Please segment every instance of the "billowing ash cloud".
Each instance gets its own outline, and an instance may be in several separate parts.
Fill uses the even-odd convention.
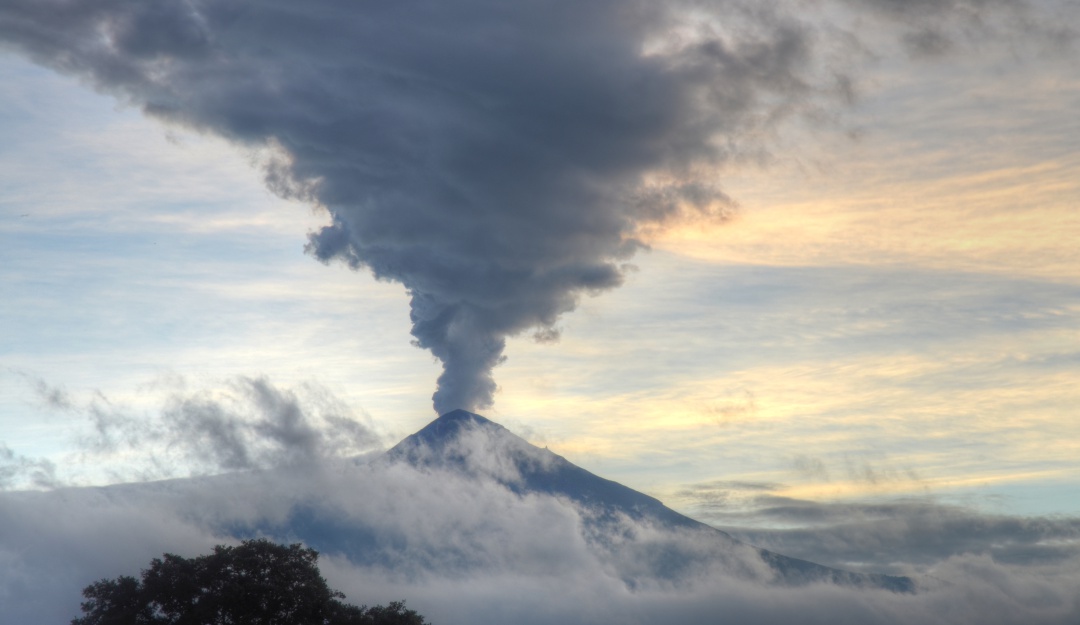
[[[158,118],[222,136],[247,147],[271,147],[278,156],[268,168],[267,182],[275,192],[317,203],[329,210],[332,223],[310,236],[308,251],[323,262],[339,261],[404,285],[411,296],[412,333],[418,346],[428,349],[445,365],[434,397],[436,410],[487,408],[496,389],[491,370],[502,360],[506,338],[533,329],[538,340],[557,339],[556,319],[574,308],[579,296],[619,286],[625,261],[643,245],[641,233],[685,214],[723,218],[732,204],[716,186],[717,169],[732,159],[761,158],[779,121],[830,102],[850,102],[857,85],[846,69],[880,33],[853,32],[892,23],[913,52],[938,55],[965,37],[986,39],[1003,28],[1039,31],[1065,42],[1074,34],[1066,28],[1043,28],[1028,3],[1010,0],[839,0],[834,3],[754,3],[684,0],[312,0],[300,3],[275,0],[6,0],[0,7],[0,41],[46,65],[76,76]]]
[[[761,150],[760,138],[771,126],[833,86],[814,87],[810,34],[804,24],[722,4],[616,0],[558,1],[316,0],[304,3],[243,0],[7,0],[0,8],[0,39],[44,65],[75,75],[160,119],[220,135],[244,146],[272,146],[280,156],[268,169],[268,183],[276,192],[316,202],[330,210],[331,224],[311,235],[307,250],[321,261],[341,261],[407,287],[416,344],[431,351],[445,365],[434,397],[436,411],[491,406],[496,387],[491,371],[503,358],[506,337],[534,329],[539,341],[557,338],[556,320],[582,296],[619,286],[625,261],[642,245],[640,231],[686,213],[722,217],[731,205],[712,179],[719,164]]]

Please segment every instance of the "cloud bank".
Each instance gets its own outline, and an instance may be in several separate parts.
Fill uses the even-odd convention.
[[[62,622],[78,614],[79,590],[96,579],[134,573],[165,551],[192,556],[242,537],[263,535],[285,542],[302,540],[321,551],[323,574],[354,603],[382,603],[403,598],[436,623],[649,623],[667,619],[681,623],[970,623],[1073,623],[1080,614],[1074,590],[1080,581],[1080,526],[1075,518],[1015,518],[929,502],[823,504],[779,498],[768,494],[783,485],[745,482],[712,482],[690,490],[711,504],[734,492],[756,496],[753,508],[714,506],[712,519],[751,544],[849,569],[914,575],[918,592],[909,595],[873,588],[820,584],[785,586],[754,550],[703,529],[660,524],[650,517],[612,516],[608,509],[522,488],[524,470],[544,470],[551,457],[501,429],[467,431],[439,452],[451,462],[387,462],[383,456],[343,457],[378,440],[368,429],[334,428],[339,405],[324,390],[276,387],[265,380],[238,378],[224,388],[198,390],[176,380],[159,419],[137,419],[124,407],[100,398],[89,403],[43,382],[35,385],[43,401],[85,414],[89,424],[84,453],[99,449],[95,458],[146,453],[164,476],[173,461],[206,471],[243,470],[220,475],[109,486],[0,493],[0,621],[34,625]],[[23,471],[21,483],[26,485],[36,462],[0,452],[0,465]],[[753,514],[757,529],[737,529]],[[761,529],[785,524],[799,529]]]
[[[1059,559],[999,561],[986,548],[1009,533],[999,521],[992,532],[972,533],[967,541],[939,548],[930,544],[912,556],[926,567],[916,594],[822,584],[798,587],[777,585],[752,549],[735,549],[705,532],[667,528],[623,517],[602,525],[589,523],[594,510],[554,496],[514,492],[501,481],[430,467],[328,460],[296,468],[100,488],[0,494],[0,620],[32,625],[62,622],[78,613],[79,589],[96,579],[134,573],[165,550],[191,556],[241,535],[270,535],[287,542],[301,535],[322,552],[321,567],[331,584],[356,603],[381,603],[402,598],[439,625],[474,623],[649,623],[665,620],[682,623],[994,623],[1073,623],[1080,614],[1074,589],[1080,580],[1080,556],[1064,548]],[[859,540],[891,541],[892,525],[866,523]],[[891,511],[897,523],[922,517],[899,507]],[[498,458],[473,458],[482,467],[498,466]],[[490,446],[470,445],[470,454],[492,453]],[[1075,522],[1047,520],[1062,532]],[[825,540],[841,523],[818,532]],[[684,555],[671,568],[671,553]]]
[[[779,496],[770,492],[784,489],[782,484],[730,482],[699,483],[681,494],[697,512],[695,517],[722,528],[744,541],[788,555],[851,570],[921,576],[951,557],[976,557],[1003,564],[1036,568],[1049,566],[1080,557],[1080,519],[1061,516],[1020,516],[987,513],[960,505],[939,503],[932,496],[887,498],[874,501],[823,502]]]

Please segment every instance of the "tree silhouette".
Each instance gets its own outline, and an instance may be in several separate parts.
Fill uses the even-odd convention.
[[[141,581],[129,575],[95,582],[84,589],[83,616],[72,620],[72,625],[427,625],[425,619],[414,611],[406,609],[403,602],[393,602],[386,606],[360,607],[341,602],[345,594],[330,589],[317,568],[317,551],[298,544],[283,546],[264,539],[244,541],[239,547],[216,546],[213,553],[190,559],[172,554],[153,559],[149,568],[143,571]]]

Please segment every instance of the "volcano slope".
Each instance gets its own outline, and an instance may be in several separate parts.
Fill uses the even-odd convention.
[[[570,501],[582,512],[583,529],[598,548],[636,550],[635,540],[642,527],[649,529],[648,548],[638,556],[652,575],[670,579],[683,578],[710,560],[727,568],[735,575],[770,578],[773,583],[789,585],[824,583],[861,587],[874,587],[902,593],[915,592],[915,583],[910,577],[854,573],[748,546],[724,532],[676,512],[654,498],[610,480],[595,475],[547,449],[534,446],[502,426],[479,415],[457,409],[441,416],[388,451],[383,462],[404,463],[420,469],[456,472],[471,479],[495,481],[517,495],[546,495]],[[660,539],[666,533],[670,534],[669,540]],[[633,577],[625,579],[633,585]]]

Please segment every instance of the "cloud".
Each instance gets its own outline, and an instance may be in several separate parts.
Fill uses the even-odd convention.
[[[51,488],[58,484],[55,464],[46,459],[29,458],[16,453],[4,444],[0,442],[0,492],[26,483],[35,488]]]
[[[52,410],[70,410],[73,406],[71,397],[67,390],[60,386],[50,385],[48,382],[41,378],[27,374],[22,374],[23,377],[32,384],[34,392],[44,406]]]
[[[531,449],[503,449],[498,440],[467,432],[447,454],[465,459],[461,468],[327,457],[265,470],[107,487],[0,493],[0,620],[35,625],[63,621],[78,613],[79,589],[96,579],[134,573],[164,551],[190,556],[241,536],[267,535],[286,542],[302,539],[322,552],[323,574],[354,603],[382,603],[403,598],[435,623],[646,623],[668,618],[681,623],[942,623],[1070,623],[1080,614],[1073,590],[1080,579],[1080,526],[1076,519],[1017,519],[924,502],[824,504],[769,495],[784,485],[764,482],[715,482],[688,489],[706,495],[726,490],[751,496],[763,523],[802,527],[743,536],[765,546],[870,570],[906,569],[918,571],[916,594],[822,584],[794,587],[779,584],[753,548],[733,544],[715,532],[665,526],[608,513],[558,497],[515,490],[515,471],[502,455]],[[244,392],[269,403],[267,410],[289,412],[289,394],[248,382]]]
[[[490,370],[502,361],[506,338],[531,329],[550,341],[559,315],[572,310],[581,294],[601,292],[621,284],[626,260],[644,244],[639,231],[688,214],[723,220],[732,204],[715,182],[715,169],[734,160],[760,157],[773,126],[831,96],[836,72],[818,71],[811,29],[799,19],[734,5],[600,1],[581,3],[520,2],[510,6],[479,0],[449,5],[421,0],[360,8],[355,3],[324,0],[301,11],[261,2],[179,1],[149,5],[124,0],[31,2],[19,0],[0,10],[0,37],[38,62],[81,78],[160,119],[211,132],[246,146],[262,146],[276,154],[267,167],[267,182],[274,192],[313,201],[328,209],[332,223],[311,235],[308,250],[322,261],[340,260],[409,289],[414,340],[445,364],[434,401],[438,411],[489,406],[497,389]]]
[[[22,456],[0,443],[0,489],[47,488],[88,483],[136,481],[246,470],[302,466],[330,458],[355,456],[381,449],[384,442],[366,414],[357,414],[327,389],[311,382],[286,388],[261,377],[237,377],[216,385],[194,385],[181,376],[164,377],[142,389],[150,401],[130,403],[114,400],[97,390],[86,401],[53,387],[38,378],[27,378],[49,408],[82,417],[85,426],[71,428],[74,450],[62,460]],[[58,396],[63,401],[47,401]]]
[[[620,286],[628,259],[647,244],[647,234],[686,217],[723,222],[735,205],[716,181],[726,164],[768,161],[777,130],[791,118],[812,117],[819,123],[851,104],[858,87],[857,65],[873,47],[857,29],[862,14],[877,15],[880,28],[900,29],[910,48],[930,55],[950,47],[956,32],[996,27],[1024,33],[1050,21],[1032,5],[1018,2],[853,0],[839,4],[853,15],[854,25],[832,22],[831,6],[595,0],[588,3],[525,1],[507,5],[487,0],[447,3],[420,0],[376,5],[320,0],[301,11],[273,3],[178,0],[149,4],[127,0],[15,0],[0,10],[0,39],[38,62],[76,76],[157,118],[267,151],[266,182],[272,191],[326,207],[331,223],[311,234],[307,250],[323,262],[339,261],[407,287],[414,344],[431,351],[445,366],[434,397],[437,412],[489,407],[497,388],[491,370],[503,361],[507,338],[530,330],[542,341],[554,340],[559,316],[574,309],[580,297]]]
[[[589,523],[591,510],[551,496],[515,493],[497,481],[428,467],[421,471],[403,464],[355,463],[336,460],[296,468],[102,488],[0,494],[0,619],[31,625],[58,622],[77,614],[80,588],[99,577],[133,574],[163,550],[193,556],[239,533],[268,533],[286,541],[305,534],[322,553],[321,567],[333,587],[343,590],[352,603],[380,603],[403,598],[434,622],[450,625],[469,623],[648,623],[666,619],[681,623],[955,623],[1070,623],[1080,614],[1073,591],[1080,578],[1080,556],[1064,547],[1058,558],[1004,560],[972,549],[954,552],[923,551],[931,561],[913,596],[869,589],[818,585],[794,588],[775,585],[753,551],[726,548],[702,532],[668,530],[624,518],[606,526]],[[972,541],[1031,540],[1040,535],[1049,545],[1064,544],[1062,531],[1011,526],[968,512],[969,528],[988,520],[995,530],[974,534]],[[866,524],[859,529],[837,507],[820,533],[848,533],[867,550],[874,531],[881,542],[892,539],[889,524]],[[926,526],[918,529],[928,542],[941,527]],[[901,506],[876,511],[880,514],[904,514]],[[958,526],[944,531],[951,538],[962,531]],[[748,484],[756,492],[769,485]]]
[[[1073,9],[1065,3],[1042,0],[843,0],[840,5],[845,5],[860,17],[883,23],[908,56],[924,60],[960,53],[1001,43],[1018,48],[1033,46],[1056,52],[1069,48],[1077,38],[1077,31],[1070,21],[1062,18]]]
[[[559,578],[532,578],[514,575],[479,578],[429,580],[412,586],[409,604],[442,623],[551,623],[598,624],[614,622],[641,624],[666,621],[690,624],[735,623],[758,625],[798,622],[819,624],[954,623],[982,622],[1002,625],[1020,623],[1068,623],[1076,617],[1077,606],[1067,585],[1075,581],[1075,567],[1053,582],[1027,577],[1023,572],[1005,569],[981,559],[960,559],[948,564],[952,585],[913,596],[900,596],[884,592],[848,590],[825,586],[785,590],[730,578],[708,578],[697,589],[648,588],[630,592],[609,578],[572,575]],[[363,571],[340,566],[334,559],[322,565],[332,582],[348,592],[363,588],[391,597],[399,588]]]
[[[161,415],[171,446],[183,445],[187,453],[212,466],[228,470],[277,466],[307,462],[324,457],[353,453],[378,446],[380,440],[369,428],[354,419],[347,407],[337,402],[322,389],[306,387],[308,399],[314,390],[316,401],[322,400],[322,405],[305,405],[295,391],[279,389],[264,378],[238,378],[231,386],[233,392],[222,398],[211,396],[171,396]]]
[[[191,392],[175,392],[167,396],[159,414],[148,421],[136,422],[122,413],[114,412],[104,421],[98,420],[99,430],[106,437],[124,436],[127,447],[137,448],[148,442],[163,446],[166,454],[211,471],[265,468],[309,463],[322,458],[356,454],[378,448],[382,442],[371,428],[327,390],[312,384],[303,385],[295,389],[280,388],[264,378],[237,377],[224,388]]]
[[[1080,519],[1060,516],[1034,517],[987,513],[969,507],[940,503],[929,497],[892,499],[881,501],[821,502],[780,496],[730,484],[702,484],[683,492],[683,497],[698,497],[703,519],[750,543],[785,554],[848,569],[903,574],[928,574],[951,558],[984,558],[996,564],[1037,568],[1056,565],[1080,557]],[[782,491],[783,485],[763,485]],[[727,502],[728,506],[716,505],[718,500]]]

